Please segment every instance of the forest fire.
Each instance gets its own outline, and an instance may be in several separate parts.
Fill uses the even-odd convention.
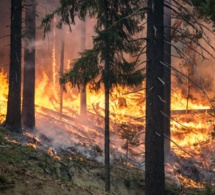
[[[60,152],[60,148],[65,148],[69,147],[81,152],[89,158],[93,158],[99,161],[102,161],[103,146],[104,106],[102,90],[96,92],[92,91],[88,88],[87,99],[88,111],[87,118],[80,118],[79,111],[79,95],[78,90],[73,89],[71,94],[65,93],[63,114],[59,115],[59,100],[53,95],[53,91],[47,91],[46,88],[50,79],[44,71],[41,81],[37,81],[36,94],[36,113],[37,121],[36,128],[38,132],[33,135],[26,132],[27,139],[26,144],[35,148],[41,145],[54,157],[60,159],[57,153]],[[176,94],[172,94],[173,100],[171,107],[176,111],[172,111],[171,130],[171,148],[173,153],[166,165],[166,175],[175,180],[177,184],[183,185],[185,187],[190,187],[201,188],[207,182],[211,183],[215,182],[213,178],[215,167],[214,158],[215,160],[215,149],[212,134],[214,130],[214,120],[213,113],[207,104],[202,105],[201,103],[197,104],[197,100],[193,101],[189,100],[189,110],[196,110],[198,113],[190,113],[186,112],[186,106],[182,107],[187,100],[179,92]],[[116,87],[112,91],[110,97],[111,101],[110,106],[111,113],[110,115],[111,121],[110,125],[111,135],[111,155],[112,161],[120,161],[132,166],[137,166],[144,169],[144,133],[145,97],[144,84],[137,89]],[[0,72],[0,79],[2,84],[0,89],[1,105],[6,107],[7,95],[7,76],[4,72]],[[6,109],[1,109],[1,115],[6,113]],[[178,110],[182,110],[183,114],[177,114]],[[41,133],[48,138],[40,138]],[[177,96],[178,102],[173,98]],[[58,86],[55,93],[58,94]],[[198,112],[202,110],[207,110],[204,112]]]
[[[133,186],[147,195],[154,194],[182,194],[186,191],[202,192],[209,190],[215,192],[215,119],[214,68],[215,57],[214,36],[214,7],[210,14],[207,6],[199,1],[123,1],[96,1],[90,3],[86,1],[28,1],[13,1],[1,4],[2,11],[8,7],[8,13],[3,14],[2,26],[9,26],[8,30],[0,32],[2,38],[6,42],[1,44],[0,54],[1,58],[0,81],[0,120],[2,131],[0,135],[0,148],[13,149],[15,155],[19,149],[24,155],[15,162],[14,155],[6,150],[0,156],[9,156],[1,166],[13,164],[17,175],[26,177],[33,173],[16,165],[23,162],[27,166],[37,167],[33,171],[61,180],[72,194],[74,189],[86,185],[86,191],[92,194],[88,189],[92,185],[81,178],[85,172],[88,179],[101,187],[105,194],[115,194],[112,187],[122,192],[115,180],[121,181],[123,190],[133,195]],[[33,178],[36,174],[32,174],[32,185],[42,189],[43,177]],[[140,173],[137,179],[126,170]],[[122,175],[113,169],[126,169]],[[2,183],[11,183],[5,176]],[[17,178],[14,177],[14,190],[19,191],[15,188]],[[7,176],[8,171],[1,171]],[[99,172],[92,170],[94,166]],[[68,179],[69,186],[66,185]]]
[[[36,131],[33,133],[25,132],[26,139],[17,141],[35,148],[43,148],[53,157],[59,159],[61,154],[69,154],[74,151],[80,152],[87,157],[103,163],[104,149],[104,111],[105,107],[104,98],[104,92],[103,88],[97,91],[91,90],[91,86],[87,85],[87,116],[80,115],[80,91],[76,88],[67,88],[67,93],[63,93],[63,108],[61,113],[60,89],[59,80],[60,65],[59,61],[61,51],[59,46],[64,38],[70,40],[73,45],[82,45],[75,38],[71,39],[67,33],[60,32],[54,27],[53,32],[50,33],[51,44],[44,41],[43,47],[48,46],[46,50],[37,45],[37,57],[36,61],[37,65],[35,98],[36,110]],[[166,158],[166,176],[174,180],[176,184],[186,187],[202,188],[205,183],[215,184],[215,144],[213,139],[214,127],[215,123],[214,118],[214,112],[209,101],[194,89],[191,96],[190,90],[180,86],[177,82],[172,86],[171,103],[171,146],[172,154]],[[113,163],[121,162],[122,163],[144,169],[145,145],[145,101],[146,96],[145,91],[145,82],[140,86],[133,88],[116,86],[112,89],[110,95],[110,147],[111,159]],[[7,74],[2,69],[0,72],[0,120],[3,121],[6,113],[8,86]],[[72,66],[72,60],[77,57],[74,51],[67,51],[65,54],[65,69],[69,70]],[[67,45],[68,49],[72,45]],[[48,63],[49,67],[44,66]],[[80,34],[80,28],[77,34]],[[90,32],[89,26],[87,31]],[[87,38],[86,42],[90,42]]]

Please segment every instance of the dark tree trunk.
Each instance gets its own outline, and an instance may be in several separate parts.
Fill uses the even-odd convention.
[[[109,84],[110,78],[110,73],[109,60],[108,53],[109,49],[107,37],[106,38],[105,59],[104,75],[104,79],[105,97],[105,191],[108,192],[110,191],[110,152],[109,150],[110,144],[109,120],[109,92],[110,88]],[[104,0],[104,21],[105,23],[104,30],[107,30],[108,28],[108,1],[106,0]]]
[[[164,103],[164,66],[159,62],[163,62],[164,56],[164,27],[163,23],[164,5],[164,0],[155,1],[151,0],[148,0],[148,4],[147,29],[147,60],[146,85],[146,129],[145,160],[145,173],[146,191],[146,195],[160,195],[164,194],[164,186],[165,182],[164,169]]]
[[[9,79],[9,89],[8,98],[7,109],[6,120],[4,124],[4,125],[12,131],[17,132],[22,132],[21,123],[21,32],[22,10],[22,1],[20,0],[11,0],[11,26],[10,47],[10,58]]]
[[[87,96],[86,91],[86,85],[84,86],[82,86],[80,92],[80,114],[84,117],[86,117],[87,103],[86,94]],[[86,48],[86,23],[85,20],[81,26],[81,51],[83,52]]]
[[[165,116],[164,125],[164,132],[166,139],[165,137],[164,143],[164,147],[165,155],[167,156],[170,151],[170,140],[171,134],[170,129],[170,125],[171,111],[170,113],[171,105],[171,71],[170,67],[164,66],[164,79],[165,83],[164,92],[164,98],[165,102],[164,109]],[[171,66],[171,45],[168,43],[171,43],[171,9],[167,7],[164,7],[164,25],[165,41],[167,42],[164,42],[164,62],[170,66]],[[171,4],[171,0],[165,0],[165,3],[170,6]]]
[[[22,124],[24,128],[27,128],[33,130],[35,126],[35,34],[36,36],[35,27],[36,23],[35,22],[36,7],[35,0],[27,0],[26,2],[28,6],[26,7],[25,16],[25,39],[24,60],[24,68],[23,93],[22,114]]]

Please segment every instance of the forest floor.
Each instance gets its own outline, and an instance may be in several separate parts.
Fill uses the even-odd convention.
[[[12,141],[11,137],[20,136],[9,132],[0,126],[0,194],[5,195],[84,195],[104,195],[104,166],[100,163],[86,158],[82,155],[74,151],[69,155],[61,153],[61,156],[53,155],[53,151],[46,151],[35,148],[31,145],[23,145],[16,141]],[[145,187],[144,172],[138,169],[126,166],[120,163],[118,164],[111,165],[111,195],[143,195]],[[166,194],[215,194],[211,186],[203,190],[191,189],[183,189],[172,184],[169,179],[167,187]]]

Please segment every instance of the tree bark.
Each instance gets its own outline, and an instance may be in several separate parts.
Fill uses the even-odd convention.
[[[146,195],[159,195],[164,194],[165,185],[164,166],[164,114],[164,67],[159,61],[163,62],[164,58],[164,27],[163,23],[164,5],[164,0],[155,1],[151,0],[148,0],[147,30],[147,58],[146,81],[146,129],[145,142],[146,140],[145,149],[145,173],[146,191]]]
[[[35,19],[36,11],[36,5],[35,0],[27,0],[26,2],[28,6],[25,10],[25,39],[24,60],[24,69],[23,92],[22,113],[22,123],[23,127],[29,129],[33,130],[35,126],[35,44],[36,28],[35,30],[36,23]]]
[[[170,67],[166,67],[165,65],[164,70],[164,79],[165,83],[164,90],[164,98],[165,102],[164,109],[165,116],[164,125],[164,134],[168,137],[170,138],[171,136],[170,128],[171,108],[171,71]],[[171,9],[167,7],[164,7],[164,36],[165,41],[169,42],[170,44],[171,40]],[[165,42],[164,43],[164,62],[169,65],[171,66],[171,45]],[[165,139],[164,142],[164,148],[165,156],[167,156],[170,151],[170,141],[169,139]],[[165,0],[165,3],[170,6],[171,4],[171,0]]]
[[[12,131],[17,132],[22,132],[21,123],[21,32],[22,10],[22,1],[20,0],[11,0],[11,26],[10,47],[10,58],[9,79],[9,90],[8,95],[7,110],[6,119],[4,123],[4,126]]]

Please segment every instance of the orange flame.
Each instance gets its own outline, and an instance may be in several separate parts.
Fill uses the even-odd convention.
[[[8,84],[7,75],[8,74],[4,73],[3,68],[0,72],[0,84],[1,82],[0,89],[0,122],[3,122],[4,118],[4,117],[6,114],[6,106],[8,95],[7,96],[8,92]]]

